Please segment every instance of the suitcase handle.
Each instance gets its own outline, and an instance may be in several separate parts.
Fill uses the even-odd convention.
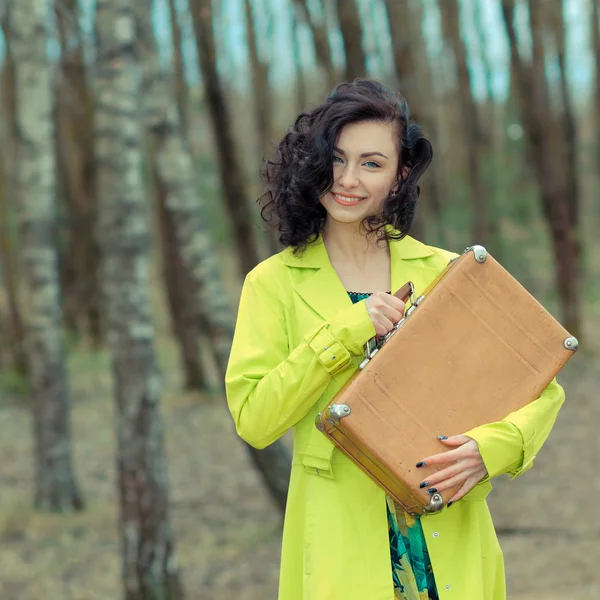
[[[393,295],[401,300],[406,304],[410,299],[410,306],[405,311],[403,318],[394,325],[393,329],[381,338],[374,337],[365,343],[363,353],[364,359],[358,367],[361,371],[375,355],[379,350],[389,339],[404,323],[407,317],[417,306],[422,298],[415,298],[415,289],[412,281],[409,281],[396,291]]]

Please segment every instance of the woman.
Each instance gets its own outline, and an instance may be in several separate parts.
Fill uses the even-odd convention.
[[[416,599],[499,600],[505,598],[503,560],[485,499],[491,488],[490,479],[506,472],[514,478],[528,469],[549,433],[564,398],[563,390],[553,381],[539,399],[500,422],[484,425],[458,436],[440,440],[441,454],[422,458],[427,465],[442,464],[446,466],[422,484],[441,491],[460,483],[462,487],[441,512],[416,519],[407,515],[314,427],[315,417],[357,369],[365,343],[375,335],[385,335],[403,315],[405,303],[391,295],[407,281],[413,281],[418,295],[446,265],[454,254],[425,245],[408,236],[419,192],[418,181],[432,159],[431,146],[411,120],[404,99],[374,81],[360,80],[336,87],[325,103],[300,116],[279,145],[277,160],[266,164],[267,218],[276,218],[284,250],[257,266],[245,279],[226,379],[227,399],[239,435],[256,448],[264,448],[293,426],[293,460],[283,539],[279,600],[373,600]]]

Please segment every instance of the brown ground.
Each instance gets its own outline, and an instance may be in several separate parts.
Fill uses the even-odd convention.
[[[31,510],[32,478],[30,419],[22,400],[5,396],[0,399],[0,461],[2,477],[0,491],[0,600],[116,600],[120,599],[119,556],[115,511],[113,414],[106,356],[74,351],[70,366],[74,404],[75,464],[89,507],[83,514],[66,516],[38,515]],[[280,527],[280,517],[250,467],[242,444],[237,441],[222,399],[218,396],[183,395],[178,390],[177,354],[169,341],[161,342],[160,360],[165,376],[165,411],[173,521],[184,582],[189,600],[268,600],[276,598]],[[600,373],[595,366],[600,353],[599,328],[588,327],[588,351],[580,351],[561,377],[569,396],[552,435],[530,473],[514,481],[497,480],[490,503],[507,561],[509,597],[514,600],[600,599],[600,520],[597,506],[600,495],[600,477],[598,472],[600,409]],[[599,314],[588,321],[600,323]]]

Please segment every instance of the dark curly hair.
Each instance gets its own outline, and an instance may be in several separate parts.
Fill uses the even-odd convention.
[[[264,221],[278,227],[280,243],[285,247],[292,246],[295,252],[302,252],[308,243],[317,238],[328,214],[319,199],[333,187],[333,148],[342,128],[351,123],[366,121],[397,123],[399,153],[398,178],[398,191],[386,198],[381,215],[367,217],[362,224],[368,233],[376,235],[377,239],[400,239],[408,234],[411,228],[420,191],[418,184],[419,179],[430,163],[433,155],[431,144],[423,135],[419,126],[410,120],[410,113],[404,97],[373,80],[359,79],[336,86],[325,102],[309,111],[301,113],[278,145],[274,160],[266,160],[261,171],[266,193],[259,200],[262,204],[261,214]],[[399,233],[388,233],[385,228],[389,224]],[[402,173],[406,166],[411,170],[405,178]]]

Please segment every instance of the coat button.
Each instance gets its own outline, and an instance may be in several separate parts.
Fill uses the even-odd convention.
[[[438,533],[440,532],[434,532],[433,535],[434,538],[438,538],[440,534]]]
[[[445,587],[446,590],[450,590],[451,587],[450,584],[447,584]]]

